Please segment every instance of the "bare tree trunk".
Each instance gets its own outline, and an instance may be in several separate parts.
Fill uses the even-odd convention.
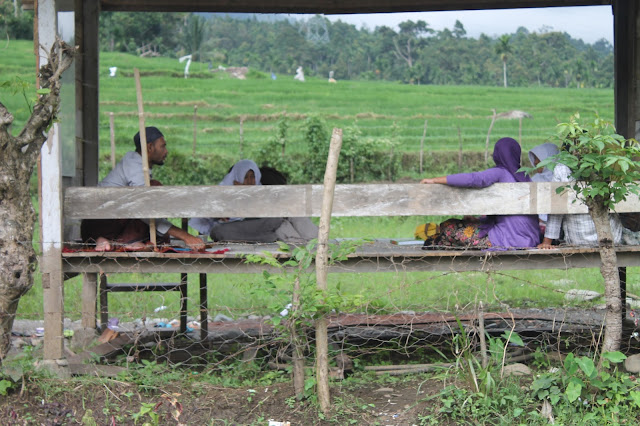
[[[504,87],[506,88],[508,87],[507,80],[507,69],[506,60],[503,60],[503,77]]]
[[[74,49],[57,39],[52,48],[47,65],[40,68],[39,77],[42,88],[51,90],[39,98],[26,125],[17,137],[13,137],[8,130],[14,118],[4,105],[0,103],[0,177],[0,272],[0,350],[0,363],[3,360],[11,344],[10,336],[20,298],[32,287],[37,258],[32,244],[35,215],[30,197],[29,182],[41,148],[45,140],[46,131],[59,110],[60,76],[72,63]]]
[[[605,316],[605,334],[602,347],[602,353],[607,352],[616,351],[620,349],[622,334],[622,305],[620,285],[617,262],[617,256],[613,244],[613,236],[611,230],[609,216],[609,210],[600,199],[587,202],[590,215],[595,225],[598,237],[601,262],[602,264],[600,270],[604,280],[605,290],[606,311]]]

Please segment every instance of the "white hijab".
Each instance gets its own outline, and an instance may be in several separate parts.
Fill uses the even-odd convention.
[[[534,160],[534,155],[541,161],[542,161],[554,155],[558,154],[559,150],[555,144],[551,143],[544,143],[533,148],[529,151],[528,156],[532,166],[535,167]],[[545,167],[542,172],[538,173],[531,177],[532,181],[537,182],[551,182],[553,177],[553,171],[547,167]]]
[[[229,186],[234,185],[234,181],[241,183],[243,183],[246,175],[249,170],[253,170],[255,177],[256,185],[261,185],[261,175],[260,170],[256,163],[251,160],[245,159],[239,161],[235,164],[227,175],[222,180],[219,185],[225,185]]]

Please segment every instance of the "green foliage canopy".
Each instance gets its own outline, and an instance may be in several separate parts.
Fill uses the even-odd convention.
[[[587,123],[580,123],[580,114],[575,114],[568,122],[558,124],[558,137],[562,147],[560,153],[541,162],[537,167],[554,166],[558,164],[565,164],[570,170],[574,181],[559,190],[570,188],[575,190],[581,200],[601,202],[608,208],[613,208],[618,203],[625,200],[630,193],[638,194],[638,182],[640,178],[640,169],[637,164],[637,160],[640,156],[640,146],[634,138],[626,140],[623,136],[616,134],[613,126],[610,122],[597,118],[593,122]]]

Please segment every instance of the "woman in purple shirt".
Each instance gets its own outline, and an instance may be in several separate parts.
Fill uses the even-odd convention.
[[[540,241],[540,236],[537,215],[501,215],[480,218],[450,219],[441,224],[439,233],[432,243],[433,245],[462,247],[503,249],[536,247]],[[445,184],[458,187],[477,188],[483,188],[497,182],[531,182],[530,178],[523,172],[516,172],[520,168],[521,148],[517,141],[511,138],[502,138],[495,143],[493,157],[496,167],[478,172],[457,174],[440,177],[422,179],[421,184]]]

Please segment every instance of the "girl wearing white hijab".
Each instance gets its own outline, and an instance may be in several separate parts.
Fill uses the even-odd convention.
[[[261,173],[259,168],[255,162],[251,160],[245,159],[237,162],[219,184],[223,186],[240,185],[261,185]],[[209,235],[213,227],[219,223],[238,221],[243,218],[231,218],[227,219],[213,218],[191,218],[188,225],[197,230],[202,235]]]
[[[219,185],[261,185],[261,173],[259,168],[256,163],[251,160],[245,159],[237,162],[223,179]]]
[[[532,167],[536,167],[540,162],[550,157],[559,153],[558,147],[552,143],[544,143],[533,148],[528,152],[528,156],[531,163]],[[534,182],[551,182],[553,178],[553,170],[546,167],[542,168],[538,168],[535,175],[531,176],[531,180]],[[542,223],[541,227],[545,225],[548,218],[548,214],[540,214],[539,218]]]
[[[529,151],[528,155],[532,166],[535,167],[542,161],[550,157],[559,153],[558,147],[552,143],[545,143],[535,147]],[[545,166],[542,170],[538,169],[535,175],[531,176],[531,180],[534,182],[551,182],[553,177],[553,170]]]

